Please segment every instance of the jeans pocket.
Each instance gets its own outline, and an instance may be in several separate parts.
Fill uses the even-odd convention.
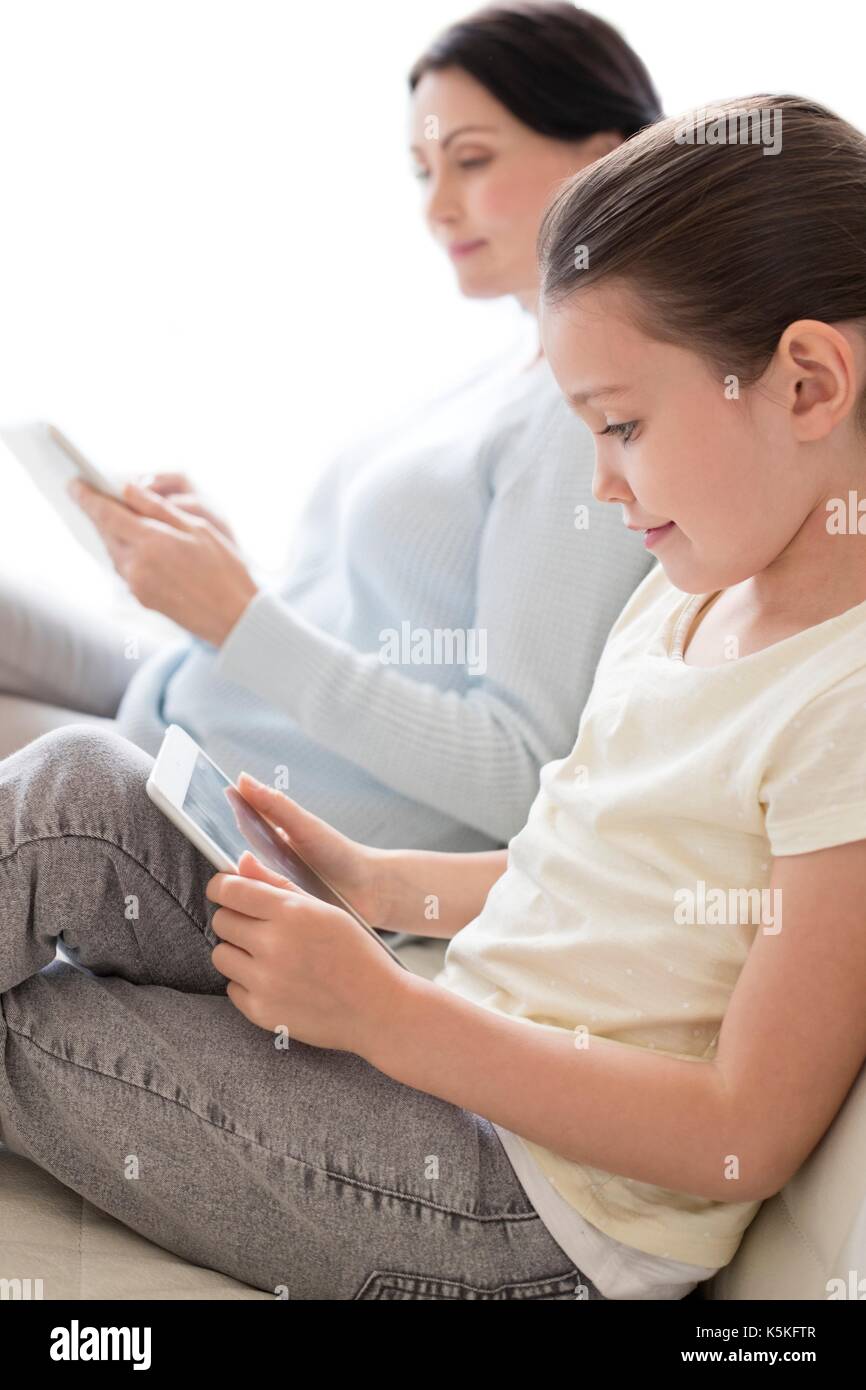
[[[437,1300],[515,1300],[535,1299],[552,1300],[599,1299],[601,1295],[579,1270],[574,1267],[565,1272],[538,1279],[501,1283],[491,1287],[429,1275],[392,1271],[375,1270],[369,1274],[355,1296],[355,1300],[392,1300],[396,1299]]]

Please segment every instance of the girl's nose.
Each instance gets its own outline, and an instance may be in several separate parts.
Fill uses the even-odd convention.
[[[625,503],[633,500],[633,495],[620,471],[608,463],[602,462],[601,458],[597,456],[593,478],[592,489],[593,495],[599,502],[620,503]]]

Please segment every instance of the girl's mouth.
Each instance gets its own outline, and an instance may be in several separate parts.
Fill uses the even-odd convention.
[[[644,543],[646,547],[651,548],[664,536],[669,533],[675,524],[672,521],[667,523],[663,526],[649,529],[645,532]]]

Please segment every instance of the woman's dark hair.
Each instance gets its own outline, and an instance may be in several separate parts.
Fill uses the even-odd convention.
[[[643,63],[612,25],[569,3],[541,2],[486,6],[448,27],[415,62],[408,77],[411,92],[426,73],[456,66],[468,72],[520,121],[541,134],[566,141],[583,139],[601,131],[619,131],[625,139],[662,114],[659,98]]]
[[[854,322],[866,336],[866,136],[825,106],[788,93],[733,99],[657,122],[565,181],[543,215],[538,238],[541,304],[556,305],[578,291],[614,278],[633,294],[636,326],[656,341],[674,342],[698,352],[721,374],[735,374],[742,385],[753,385],[766,369],[787,326],[800,318],[829,323]],[[866,433],[866,391],[854,418]]]

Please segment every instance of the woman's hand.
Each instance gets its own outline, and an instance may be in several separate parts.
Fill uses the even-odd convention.
[[[237,544],[234,534],[228,523],[219,516],[196,490],[194,485],[186,474],[176,472],[142,475],[134,480],[139,487],[148,489],[188,514],[197,516],[207,521],[235,545]]]
[[[236,549],[210,522],[190,514],[151,491],[130,483],[124,487],[122,503],[76,480],[68,486],[71,494],[97,527],[118,572],[142,606],[159,611],[195,635],[219,647],[259,590]]]
[[[226,992],[232,1003],[254,1024],[269,1031],[286,1030],[287,1035],[315,1047],[349,1051],[371,1061],[384,1028],[409,996],[413,976],[401,968],[347,912],[310,896],[258,862],[250,852],[242,854],[238,874],[217,873],[207,884],[207,897],[220,905],[212,920],[213,932],[221,939],[210,955],[215,966],[229,981]]]
[[[246,773],[241,773],[237,785],[244,799],[271,823],[278,833],[321,877],[341,894],[371,926],[388,929],[392,912],[393,898],[390,889],[389,854],[350,839],[279,791],[265,785]]]

